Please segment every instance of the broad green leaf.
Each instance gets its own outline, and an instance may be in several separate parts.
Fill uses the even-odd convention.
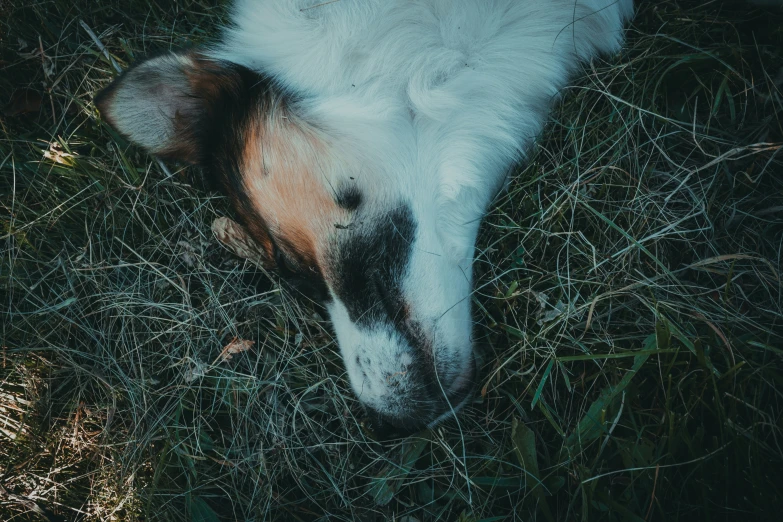
[[[523,423],[515,416],[512,418],[512,439],[516,455],[521,466],[529,476],[534,479],[534,487],[539,485],[539,472],[535,442],[535,433]]]
[[[477,520],[473,515],[468,513],[467,511],[463,511],[459,516],[460,517],[456,520],[459,522],[476,522]]]
[[[545,498],[546,494],[545,489],[540,479],[536,447],[535,444],[535,433],[523,423],[515,416],[512,419],[512,439],[516,456],[525,472],[526,476],[527,489],[530,493],[531,498],[537,499],[542,512],[547,520],[554,521]]]
[[[564,486],[566,482],[565,477],[561,476],[551,476],[543,481],[545,485],[549,491],[549,496],[554,495],[558,491]]]
[[[190,502],[191,522],[221,522],[217,515],[205,501],[199,497],[193,495]]]
[[[429,437],[420,437],[405,441],[400,465],[393,464],[389,464],[383,468],[376,478],[372,480],[368,491],[378,505],[382,506],[388,504],[403,484],[405,478],[413,467],[425,447],[429,442]]]
[[[665,319],[661,317],[656,322],[656,340],[657,346],[659,350],[664,350],[668,349],[671,345],[671,332]]]
[[[199,446],[202,453],[210,451],[214,448],[214,442],[211,436],[204,429],[200,429],[198,433],[199,435]]]
[[[579,448],[597,439],[606,432],[606,425],[610,420],[606,414],[612,403],[627,386],[633,377],[650,356],[646,353],[635,356],[633,366],[623,377],[617,385],[607,387],[592,404],[579,423],[575,431],[567,437],[565,447],[570,450],[572,454],[577,453]],[[648,336],[644,344],[645,350],[649,350],[657,343],[656,334]]]
[[[550,373],[554,363],[554,359],[552,359],[547,366],[538,387],[537,388],[531,403],[531,408],[535,407],[535,406],[539,399],[541,393],[548,377]]]

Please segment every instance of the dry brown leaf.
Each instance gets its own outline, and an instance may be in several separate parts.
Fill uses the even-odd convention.
[[[234,338],[226,345],[219,356],[219,360],[224,362],[232,359],[233,355],[246,351],[252,348],[255,343],[254,341]]]
[[[56,142],[51,142],[49,146],[48,150],[44,151],[44,158],[54,163],[55,163],[67,166],[72,166],[76,164],[75,155],[65,152],[60,144]]]
[[[242,226],[230,219],[225,217],[221,217],[214,220],[211,227],[214,235],[226,248],[239,257],[250,261],[259,266],[263,266],[268,257],[266,252],[263,247],[256,242],[245,230]]]

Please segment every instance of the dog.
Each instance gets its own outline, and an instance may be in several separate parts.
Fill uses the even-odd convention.
[[[214,184],[229,200],[238,222],[221,218],[213,227],[219,239],[237,254],[275,270],[324,305],[330,317],[352,389],[365,408],[374,432],[398,436],[435,425],[454,414],[470,399],[476,379],[471,317],[472,265],[479,224],[514,163],[521,161],[542,129],[554,100],[581,63],[620,50],[625,22],[634,14],[631,0],[238,0],[220,41],[210,46],[155,55],[129,68],[94,99],[103,119],[129,140],[158,157],[203,166]]]

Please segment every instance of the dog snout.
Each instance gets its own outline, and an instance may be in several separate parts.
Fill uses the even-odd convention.
[[[365,404],[366,417],[362,420],[362,426],[373,438],[382,441],[406,437],[427,428],[431,428],[455,414],[468,402],[475,392],[476,386],[477,364],[472,356],[466,369],[455,378],[448,386],[444,386],[435,381],[433,386],[428,386],[430,397],[426,399],[420,398],[414,402],[405,414],[394,416],[382,412]]]

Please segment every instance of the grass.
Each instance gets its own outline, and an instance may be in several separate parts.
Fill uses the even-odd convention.
[[[91,99],[116,73],[79,20],[92,30],[122,67],[152,50],[208,41],[225,15],[225,6],[194,0],[175,2],[51,0],[16,4],[0,1],[0,103],[8,103],[0,120],[0,315],[0,519],[5,520],[525,520],[776,520],[783,503],[783,393],[783,266],[783,12],[752,9],[744,2],[642,1],[623,54],[590,64],[564,95],[542,137],[491,210],[479,239],[474,300],[475,338],[482,351],[481,392],[458,419],[405,440],[384,446],[366,438],[324,312],[280,287],[277,279],[231,257],[211,238],[210,223],[229,211],[221,197],[205,190],[198,170],[159,163],[125,143],[100,121]],[[244,339],[253,346],[227,359],[223,349]]]

